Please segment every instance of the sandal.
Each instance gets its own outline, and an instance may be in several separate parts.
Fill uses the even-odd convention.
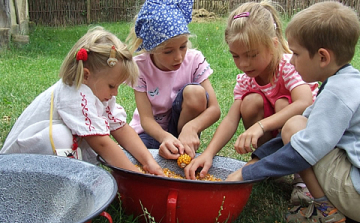
[[[302,179],[300,178],[295,178],[292,183],[294,187],[292,192],[291,195],[290,201],[291,205],[296,206],[300,205],[304,206],[308,206],[308,205],[312,200],[313,202],[313,197],[309,191],[307,187],[305,187],[297,186],[298,183],[303,183]]]
[[[286,222],[302,223],[315,222],[338,223],[344,222],[346,221],[346,217],[340,212],[328,201],[318,202],[312,201],[308,207],[306,208],[302,208],[299,206],[293,208],[289,210],[289,211],[286,215]]]

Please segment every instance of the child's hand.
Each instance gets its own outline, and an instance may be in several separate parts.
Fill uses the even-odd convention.
[[[201,155],[194,159],[185,167],[184,172],[187,179],[190,179],[194,180],[196,179],[195,175],[195,171],[200,167],[203,167],[200,173],[200,177],[205,177],[205,176],[212,165],[213,156],[212,158],[212,156],[205,153],[202,153]]]
[[[168,134],[168,135],[161,144],[159,148],[159,155],[166,159],[177,159],[180,155],[184,153],[184,147],[180,141],[177,138],[170,134]]]
[[[243,181],[242,172],[242,168],[239,169],[232,173],[228,175],[227,179],[225,180],[228,181]]]
[[[183,144],[186,155],[187,154],[192,158],[196,157],[195,156],[195,154],[198,149],[200,144],[200,140],[198,135],[196,131],[192,131],[188,128],[186,128],[186,125],[185,125],[182,130],[178,137],[179,141]]]
[[[131,167],[127,168],[126,169],[139,173],[144,173],[138,168],[140,167],[138,167],[133,164]]]
[[[257,144],[258,140],[264,133],[262,129],[259,125],[255,123],[254,125],[253,125],[238,137],[235,143],[234,147],[236,151],[240,154],[245,154],[250,152],[254,152],[252,151],[257,148]]]
[[[143,169],[147,172],[151,174],[152,174],[160,176],[165,176],[163,171],[162,169],[157,162],[153,159],[151,160],[147,163],[143,165]]]

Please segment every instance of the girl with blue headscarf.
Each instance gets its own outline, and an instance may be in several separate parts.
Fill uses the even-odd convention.
[[[214,72],[201,52],[194,49],[188,49],[190,32],[187,25],[191,22],[193,0],[147,0],[138,13],[133,31],[128,38],[130,48],[140,53],[134,58],[139,68],[140,73],[137,85],[133,86],[134,90],[137,108],[134,113],[130,124],[140,136],[143,141],[148,148],[159,148],[159,154],[163,157],[169,159],[176,159],[184,152],[193,158],[200,144],[199,133],[214,123],[220,118],[220,110],[213,87],[208,78]]]

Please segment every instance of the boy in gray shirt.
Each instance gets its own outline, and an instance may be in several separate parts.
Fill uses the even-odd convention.
[[[253,159],[246,165],[228,176],[228,181],[249,180],[282,176],[299,172],[314,199],[308,207],[294,207],[286,216],[286,222],[345,222],[347,217],[360,222],[359,207],[360,203],[360,72],[349,64],[354,55],[360,32],[360,25],[356,12],[338,2],[319,2],[296,14],[291,20],[286,29],[286,34],[290,48],[294,52],[291,61],[305,82],[323,81],[317,98],[313,104],[305,110],[302,116],[295,116],[286,122],[281,133],[284,146],[277,150],[276,147],[267,147],[265,143],[253,153]]]

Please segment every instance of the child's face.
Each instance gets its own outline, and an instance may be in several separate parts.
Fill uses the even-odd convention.
[[[98,99],[103,102],[110,100],[113,96],[117,96],[118,92],[118,87],[125,81],[122,75],[121,76],[122,66],[119,62],[114,67],[101,70],[95,73],[90,72],[88,69],[84,68],[84,81],[83,83],[87,85]]]
[[[236,64],[237,68],[244,72],[247,76],[255,78],[259,83],[259,84],[267,84],[270,75],[266,68],[267,68],[271,61],[273,56],[264,46],[260,46],[256,49],[249,49],[246,45],[239,41],[236,41],[228,44],[230,53],[231,53],[235,64]],[[265,82],[261,83],[261,80]]]
[[[155,66],[161,70],[164,71],[171,71],[178,70],[180,67],[184,59],[187,49],[188,38],[185,34],[183,36],[172,39],[170,39],[166,41],[166,45],[158,51],[153,54],[152,55],[152,60]]]
[[[290,49],[293,53],[290,63],[293,64],[296,70],[300,75],[305,82],[315,82],[323,79],[319,76],[323,73],[318,70],[320,63],[318,62],[318,58],[316,54],[313,58],[310,58],[309,51],[305,48],[299,44],[297,40],[289,36],[288,41],[289,47]]]

